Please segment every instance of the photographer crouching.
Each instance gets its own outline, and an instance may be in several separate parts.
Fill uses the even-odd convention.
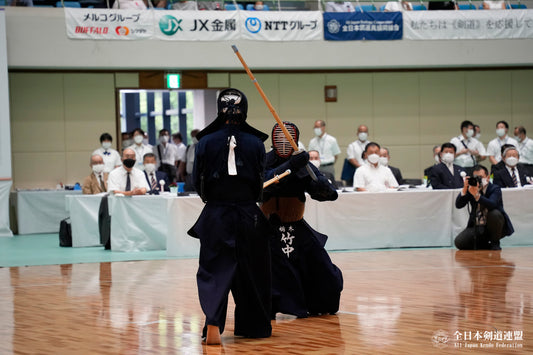
[[[514,230],[508,215],[504,212],[501,188],[489,182],[488,170],[484,166],[478,165],[474,167],[472,177],[465,177],[463,189],[456,199],[456,208],[460,209],[469,204],[469,219],[467,228],[457,235],[455,239],[455,244],[458,249],[463,250],[485,249],[486,250],[501,250],[500,245],[500,239],[513,233]]]

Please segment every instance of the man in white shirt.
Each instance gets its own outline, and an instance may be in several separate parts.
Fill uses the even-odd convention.
[[[145,154],[149,153],[153,153],[153,149],[151,145],[147,144],[143,144],[144,136],[144,132],[141,128],[137,128],[132,132],[133,136],[134,144],[128,147],[128,148],[133,150],[135,152],[136,168],[141,169],[139,170],[144,170],[143,163],[143,159]]]
[[[518,142],[514,138],[508,137],[508,132],[509,126],[506,121],[499,121],[496,125],[496,133],[497,137],[489,142],[487,149],[487,154],[492,165],[496,165],[497,163],[501,161],[501,147],[505,144],[509,144],[513,145],[518,148]]]
[[[160,143],[155,147],[154,152],[156,159],[156,168],[160,171],[166,172],[169,182],[176,182],[176,177],[177,169],[176,169],[178,158],[178,151],[175,145],[170,143],[170,132],[166,129],[162,129],[159,133],[159,139]]]
[[[368,162],[357,169],[354,175],[354,181],[353,186],[355,191],[363,191],[376,192],[385,191],[388,189],[396,188],[399,186],[392,172],[389,168],[379,164],[380,152],[381,147],[376,142],[369,142],[365,148],[364,155]]]
[[[369,143],[368,138],[368,127],[365,125],[359,125],[357,132],[357,140],[348,145],[347,152],[347,158],[352,165],[356,168],[360,167],[364,162],[363,157],[362,159],[362,154],[367,144]]]
[[[341,152],[335,137],[328,135],[325,130],[326,123],[322,120],[317,120],[314,125],[314,131],[315,137],[310,140],[309,146],[309,150],[315,150],[319,152],[321,164],[319,171],[330,173],[334,178],[335,174],[334,165],[338,156]]]
[[[355,10],[354,5],[350,2],[340,1],[336,1],[334,2],[330,1],[326,3],[325,8],[325,12],[354,12]]]
[[[108,192],[119,193],[127,196],[138,195],[144,195],[149,189],[149,187],[143,172],[135,167],[135,153],[131,148],[126,148],[123,153],[123,159],[122,161],[123,165],[113,170],[108,177]]]
[[[517,126],[514,130],[514,135],[519,144],[518,149],[520,154],[520,158],[519,163],[527,165],[533,165],[533,140],[529,139],[526,135],[526,130],[524,126]]]
[[[112,136],[108,133],[103,133],[100,138],[101,147],[95,150],[91,155],[98,155],[102,156],[104,165],[104,172],[108,173],[122,164],[120,155],[115,149],[111,148],[112,144]]]
[[[183,143],[183,139],[181,133],[177,133],[173,134],[173,141],[177,149],[177,170],[178,168],[177,176],[177,180],[181,182],[185,181],[185,167],[187,146]]]
[[[454,163],[464,169],[468,176],[471,176],[474,166],[478,164],[478,160],[483,160],[487,154],[482,143],[475,138],[473,138],[474,134],[474,124],[470,121],[466,120],[461,123],[461,135],[455,137],[450,140],[450,143],[454,144],[456,148],[456,154]]]

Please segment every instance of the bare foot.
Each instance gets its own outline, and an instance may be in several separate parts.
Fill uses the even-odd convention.
[[[221,339],[220,334],[219,327],[212,325],[207,325],[206,344],[209,345],[220,345],[221,343]]]

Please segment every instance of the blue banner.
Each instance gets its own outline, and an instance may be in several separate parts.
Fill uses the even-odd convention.
[[[324,24],[324,40],[344,41],[351,40],[401,40],[403,36],[403,20],[401,12],[360,12],[342,13],[326,12],[323,14]]]

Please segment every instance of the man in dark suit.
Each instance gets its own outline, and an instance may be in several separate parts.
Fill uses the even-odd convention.
[[[443,144],[442,143],[440,155],[442,161],[431,169],[430,182],[433,189],[451,189],[460,188],[464,185],[461,173],[464,170],[459,166],[453,163],[456,153],[456,148],[454,144],[448,142]]]
[[[379,159],[380,164],[384,166],[389,168],[392,172],[398,184],[398,185],[402,185],[404,182],[400,169],[389,165],[390,159],[390,153],[388,148],[381,148],[380,151],[380,161]]]
[[[527,183],[526,176],[526,172],[524,168],[518,164],[519,157],[519,153],[516,147],[512,146],[505,150],[502,154],[502,162],[504,162],[505,166],[503,169],[496,170],[494,173],[493,183],[503,188],[523,187]]]
[[[430,185],[430,178],[432,170],[435,166],[441,163],[440,156],[441,146],[437,145],[433,147],[433,155],[435,162],[434,164],[424,169],[424,176],[427,180],[427,187],[431,186]]]
[[[491,166],[491,172],[490,170],[491,175],[495,174],[498,170],[501,170],[505,168],[505,163],[503,159],[501,161],[496,164]],[[511,144],[503,144],[501,147],[501,151],[502,157],[504,152],[507,148],[515,147]]]
[[[169,192],[170,192],[168,175],[164,172],[156,170],[156,158],[155,154],[151,153],[146,153],[143,158],[144,172],[147,181],[150,188],[148,192],[150,194],[158,194],[163,190]],[[162,180],[165,182],[163,187],[161,186],[160,181]]]
[[[474,168],[473,177],[469,177],[465,178],[463,189],[456,199],[456,208],[462,208],[469,204],[470,215],[467,228],[460,233],[455,239],[455,244],[458,249],[465,250],[479,249],[500,250],[500,239],[506,236],[510,236],[514,231],[513,227],[509,218],[504,210],[501,189],[500,187],[489,182],[488,170],[484,167],[479,165]]]

